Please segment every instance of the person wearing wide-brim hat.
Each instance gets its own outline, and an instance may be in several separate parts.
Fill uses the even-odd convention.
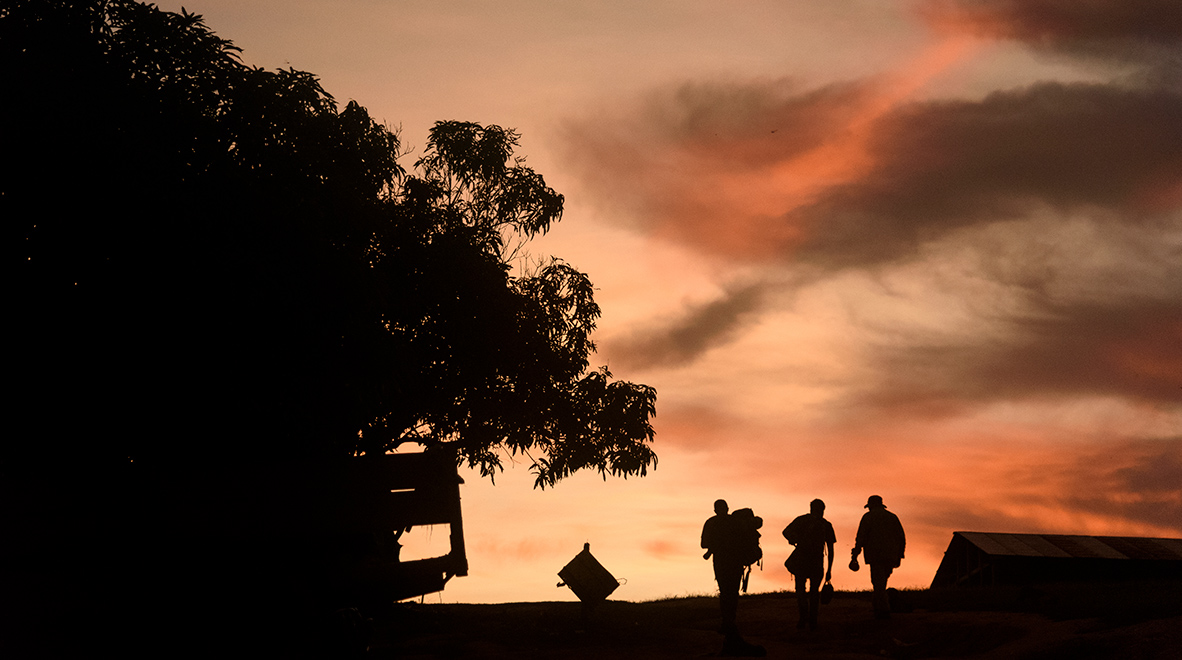
[[[890,618],[890,608],[886,590],[889,577],[900,564],[904,554],[906,542],[904,530],[897,516],[886,508],[881,495],[871,495],[864,507],[869,510],[861,518],[851,559],[851,566],[860,552],[864,552],[864,562],[869,565],[874,595],[873,601],[875,614],[879,618]]]

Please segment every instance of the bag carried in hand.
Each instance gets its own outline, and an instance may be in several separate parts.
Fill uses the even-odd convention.
[[[833,600],[834,590],[830,582],[826,581],[820,591],[819,600],[820,604],[828,604]]]
[[[793,551],[785,561],[785,568],[791,573],[795,575],[801,573],[803,566],[802,567],[803,554],[797,549],[793,549]]]
[[[856,572],[860,569],[860,566],[856,556],[852,557],[848,567],[851,571]]]

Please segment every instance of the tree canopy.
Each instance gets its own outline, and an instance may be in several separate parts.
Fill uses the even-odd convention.
[[[406,170],[399,137],[352,100],[342,108],[311,73],[292,70],[267,71],[241,63],[237,48],[208,29],[197,14],[171,13],[128,0],[17,0],[0,9],[0,56],[10,77],[2,112],[0,211],[17,245],[14,348],[20,440],[4,450],[5,471],[48,461],[181,465],[385,453],[407,442],[452,447],[461,460],[493,476],[507,456],[525,455],[543,488],[581,468],[618,476],[643,475],[657,462],[652,448],[655,390],[613,379],[605,368],[589,369],[598,310],[588,276],[558,258],[512,267],[522,245],[561,219],[564,199],[516,154],[519,134],[509,128],[458,121],[437,122],[420,157]]]

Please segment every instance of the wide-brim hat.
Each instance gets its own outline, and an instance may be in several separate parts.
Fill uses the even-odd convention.
[[[871,495],[868,500],[864,508],[870,508],[877,507],[886,508],[884,503],[882,497],[878,495]]]

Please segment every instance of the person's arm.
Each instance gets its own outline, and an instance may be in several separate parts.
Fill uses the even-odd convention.
[[[827,571],[825,577],[825,581],[830,581],[832,576],[832,570],[834,559],[834,554],[835,544],[831,541],[827,541],[828,561]]]

